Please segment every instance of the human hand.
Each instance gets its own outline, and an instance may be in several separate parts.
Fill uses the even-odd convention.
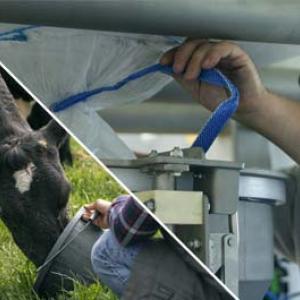
[[[85,211],[82,216],[82,220],[88,221],[96,211],[100,214],[99,215],[93,222],[95,225],[103,229],[105,229],[109,227],[108,220],[108,212],[111,205],[111,202],[105,200],[99,199],[92,203],[84,206],[85,210]]]
[[[221,101],[227,98],[225,90],[219,87],[199,82],[197,79],[202,69],[208,69],[216,67],[222,72],[238,87],[240,94],[240,104],[236,114],[236,118],[242,121],[252,114],[259,110],[262,99],[266,98],[267,91],[261,81],[256,68],[249,56],[238,46],[229,42],[212,43],[204,40],[190,39],[181,45],[168,51],[161,58],[160,63],[166,65],[172,65],[175,73],[174,77],[183,87],[187,89],[198,102],[211,111],[215,109]]]

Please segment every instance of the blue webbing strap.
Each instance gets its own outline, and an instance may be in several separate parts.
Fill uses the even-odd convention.
[[[201,147],[205,153],[209,149],[211,145],[232,115],[233,115],[237,108],[239,104],[239,92],[237,88],[233,85],[229,79],[222,74],[219,70],[215,69],[205,69],[201,71],[198,80],[227,89],[230,93],[230,97],[227,99],[221,102],[211,115],[201,130],[195,141],[193,142],[192,147]],[[173,72],[172,68],[168,66],[169,67],[164,67],[161,71],[168,74],[172,74]]]
[[[18,28],[8,31],[0,33],[0,41],[14,41],[25,42],[29,39],[28,38],[25,33],[26,31],[34,29],[39,27],[41,26],[35,25],[29,25],[31,26],[27,26]]]
[[[192,145],[192,147],[201,147],[206,152],[231,116],[233,115],[237,108],[239,103],[239,93],[236,87],[217,69],[210,69],[208,70],[203,70],[199,76],[199,80],[210,84],[226,88],[230,93],[230,97],[222,102],[214,111],[200,132],[198,136]],[[87,101],[89,97],[105,92],[115,91],[121,88],[129,82],[137,79],[149,74],[159,71],[169,75],[173,74],[173,70],[171,66],[164,66],[159,64],[155,64],[131,74],[114,85],[101,87],[93,90],[82,92],[55,103],[50,107],[53,112],[58,112],[66,109],[71,106],[75,105],[77,103]]]
[[[205,70],[201,72],[200,79],[205,82],[226,88],[230,93],[230,97],[220,103],[210,116],[196,139],[192,145],[192,147],[201,147],[206,152],[210,147],[213,142],[224,127],[227,122],[236,111],[238,107],[239,103],[239,91],[219,70],[215,69],[211,69],[209,70]]]
[[[85,91],[69,97],[57,102],[52,104],[50,108],[53,112],[58,112],[76,104],[76,103],[81,102],[87,101],[89,97],[105,92],[115,91],[118,90],[131,81],[133,81],[142,77],[146,75],[160,71],[163,71],[162,66],[159,64],[155,64],[133,73],[128,76],[115,84],[110,86],[106,86],[95,89],[89,91]]]

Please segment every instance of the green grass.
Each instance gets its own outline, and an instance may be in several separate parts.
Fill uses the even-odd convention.
[[[74,215],[79,208],[84,204],[91,202],[98,198],[112,200],[120,194],[124,192],[112,178],[103,171],[99,165],[82,149],[76,143],[72,142],[72,149],[74,157],[74,166],[65,168],[66,174],[71,183],[73,188],[69,204],[69,215]],[[10,233],[0,220],[0,300],[38,300],[39,298],[32,293],[32,287],[35,280],[36,270],[34,266],[23,254],[14,243]],[[98,283],[87,287],[76,282],[74,291],[70,293],[62,294],[59,300],[69,299],[80,300],[113,300],[117,299],[107,288],[103,287]]]

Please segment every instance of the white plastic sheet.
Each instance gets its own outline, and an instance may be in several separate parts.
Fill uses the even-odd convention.
[[[42,27],[34,28],[24,32],[28,40],[24,41],[8,40],[10,36],[5,36],[6,40],[1,39],[1,33],[25,26],[1,24],[0,29],[0,60],[36,96],[49,107],[53,103],[84,91],[91,90],[103,86],[112,85],[132,73],[157,62],[163,52],[177,43],[174,39],[166,37],[102,32]],[[58,116],[73,132],[85,144],[100,158],[133,158],[134,155],[105,122],[100,118],[96,112],[107,107],[114,107],[129,103],[142,102],[155,94],[171,81],[171,77],[159,73],[155,73],[130,83],[118,91],[108,92],[91,97],[88,101],[78,104],[58,113]]]

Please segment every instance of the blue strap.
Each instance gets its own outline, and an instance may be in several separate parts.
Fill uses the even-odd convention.
[[[74,105],[79,102],[83,102],[87,101],[89,97],[106,92],[110,92],[118,90],[131,81],[138,79],[146,75],[160,71],[163,71],[161,64],[156,64],[150,66],[131,74],[125,78],[115,84],[110,86],[106,86],[94,89],[89,91],[85,91],[69,97],[57,102],[52,104],[49,108],[54,112],[58,112],[66,109]]]
[[[239,93],[236,87],[217,69],[210,69],[208,70],[203,70],[199,76],[199,80],[213,85],[226,88],[230,93],[230,97],[222,102],[211,115],[191,147],[201,147],[206,152],[231,116],[233,115],[237,108],[239,103]],[[135,80],[149,74],[159,71],[169,75],[173,75],[173,70],[171,66],[164,66],[159,64],[155,64],[131,74],[115,84],[110,86],[106,86],[95,89],[89,91],[85,91],[57,102],[53,104],[50,108],[53,112],[57,112],[62,111],[76,104],[77,103],[87,101],[89,97],[105,92],[110,92],[118,90],[131,81]]]
[[[236,111],[238,107],[239,103],[239,97],[240,97],[238,89],[233,85],[229,79],[222,74],[219,70],[215,69],[211,69],[209,70],[203,70],[200,75],[199,79],[205,82],[226,88],[230,93],[230,97],[220,103],[218,107],[215,109],[206,123],[203,127],[198,136],[192,145],[192,147],[200,147],[206,152],[224,127],[227,122]]]
[[[193,142],[192,147],[201,147],[206,153],[214,141],[232,115],[234,114],[239,104],[239,92],[237,88],[233,85],[229,79],[225,76],[217,69],[205,69],[201,71],[198,80],[204,82],[227,89],[230,93],[230,97],[227,99],[221,102],[211,115],[201,130],[195,141]],[[168,74],[173,74],[173,68],[168,66],[166,68],[164,65],[161,71]]]
[[[12,30],[0,33],[0,41],[14,41],[25,42],[29,39],[28,38],[25,33],[25,32],[39,27],[41,26],[33,25],[29,25],[31,26],[19,27],[21,28],[16,28]]]

